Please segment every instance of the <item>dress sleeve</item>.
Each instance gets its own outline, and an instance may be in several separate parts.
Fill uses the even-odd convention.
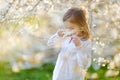
[[[76,47],[77,61],[80,67],[84,69],[88,69],[89,68],[91,64],[91,59],[92,61],[91,56],[92,46],[91,45],[91,41],[86,41],[88,42],[84,42],[81,46]]]
[[[55,34],[50,37],[47,43],[48,46],[53,46],[62,44],[61,43],[62,37],[59,36],[57,32]]]

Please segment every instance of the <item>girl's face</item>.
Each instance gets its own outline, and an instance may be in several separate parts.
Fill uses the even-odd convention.
[[[64,24],[65,24],[65,28],[71,30],[78,30],[79,28],[79,26],[68,21],[65,21]]]
[[[75,31],[76,35],[79,34],[80,34],[80,26],[79,26],[76,24],[72,23],[68,21],[65,21],[64,24],[65,24],[65,28],[70,31]]]

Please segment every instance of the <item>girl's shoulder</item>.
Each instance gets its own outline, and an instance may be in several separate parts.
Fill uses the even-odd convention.
[[[87,45],[91,46],[91,40],[89,39],[85,40],[81,40],[80,38],[80,41],[83,47],[85,46],[89,46]]]
[[[81,42],[86,43],[91,43],[91,39],[80,39]]]

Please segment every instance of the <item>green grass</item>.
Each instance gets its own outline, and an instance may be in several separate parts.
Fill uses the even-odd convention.
[[[43,64],[41,67],[35,68],[24,70],[22,70],[18,73],[16,73],[12,72],[12,71],[9,65],[4,63],[0,63],[0,80],[51,80],[52,73],[54,66],[53,64],[49,63]]]
[[[52,80],[51,77],[52,79],[52,74],[54,67],[55,66],[51,63],[45,63],[41,66],[37,68],[35,68],[24,70],[19,71],[21,72],[16,73],[12,72],[12,71],[8,63],[6,63],[0,62],[0,80]],[[104,77],[104,75],[107,69],[105,68],[107,67],[101,67],[101,69],[97,71],[95,71],[91,66],[88,71],[90,73],[98,73],[99,75],[99,79],[96,80],[120,80],[120,73],[119,76],[115,77],[107,78]]]
[[[88,69],[88,72],[92,74],[92,73],[97,73],[99,77],[99,78],[95,80],[120,80],[120,73],[119,74],[118,76],[115,77],[109,77],[109,78],[105,77],[105,74],[107,70],[107,66],[104,67],[101,67],[99,70],[94,70],[92,67],[92,66]],[[120,72],[120,71],[119,72]],[[89,80],[89,79],[88,79]]]

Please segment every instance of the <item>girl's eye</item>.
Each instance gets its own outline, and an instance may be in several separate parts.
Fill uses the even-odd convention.
[[[67,28],[71,29],[73,27],[68,26]]]
[[[72,30],[70,29],[75,29],[73,27],[69,26],[68,26],[65,28]]]
[[[73,29],[75,28],[71,28],[69,29]]]

